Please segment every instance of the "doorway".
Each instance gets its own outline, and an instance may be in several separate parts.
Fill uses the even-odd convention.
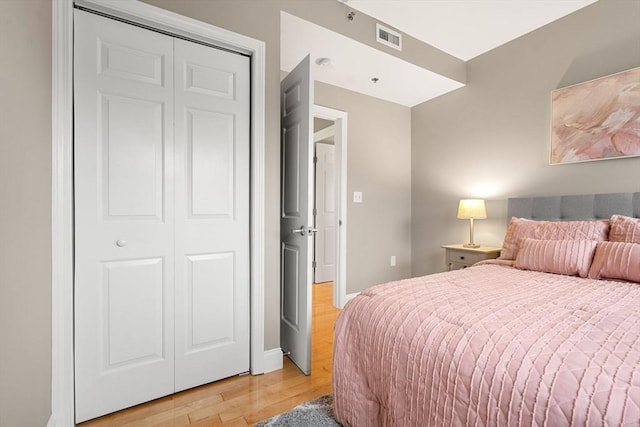
[[[346,262],[347,232],[347,138],[348,112],[320,105],[313,105],[314,127],[314,142],[319,142],[327,139],[331,139],[333,150],[334,175],[330,181],[334,182],[333,189],[336,215],[335,222],[335,229],[334,233],[328,233],[329,239],[325,239],[322,250],[327,248],[327,243],[332,246],[327,252],[325,259],[332,258],[335,264],[333,276],[333,305],[338,308],[343,308],[347,301],[346,288],[347,266]],[[315,259],[317,268],[319,259]],[[316,192],[319,190],[316,181]],[[326,242],[331,239],[335,240]]]
[[[314,151],[315,196],[313,213],[314,219],[314,228],[317,230],[314,237],[313,284],[334,282],[336,273],[337,211],[337,204],[335,152],[334,121],[314,117]]]

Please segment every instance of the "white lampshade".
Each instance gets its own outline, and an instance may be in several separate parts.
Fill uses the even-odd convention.
[[[457,218],[462,219],[469,219],[470,225],[470,238],[469,243],[462,245],[469,248],[478,248],[480,245],[475,244],[473,239],[474,219],[487,219],[485,201],[481,199],[461,199],[459,203]]]
[[[457,216],[458,219],[486,219],[487,215],[486,212],[485,201],[481,199],[463,199],[459,201]]]

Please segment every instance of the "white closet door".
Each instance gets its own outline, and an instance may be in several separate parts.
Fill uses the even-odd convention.
[[[75,145],[75,338],[76,422],[82,421],[172,393],[174,389],[174,321],[173,116],[173,38],[84,12],[75,10],[75,84],[74,93]]]
[[[176,231],[176,300],[175,313],[176,391],[249,371],[249,140],[250,106],[249,57],[175,39],[175,125],[176,139],[175,164],[176,200],[175,209]]]

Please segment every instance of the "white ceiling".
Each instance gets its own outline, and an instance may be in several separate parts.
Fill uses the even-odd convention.
[[[410,107],[463,86],[463,84],[387,54],[381,51],[287,13],[281,11],[281,69],[289,73],[306,55],[311,54],[313,78],[316,80]],[[321,67],[314,62],[320,58],[331,58],[331,66]],[[374,77],[379,79],[377,83],[371,82]]]
[[[462,60],[466,61],[552,22],[592,3],[597,0],[341,0],[347,5],[394,27],[422,41],[448,53]]]
[[[338,0],[355,9],[465,61],[545,25],[590,4],[598,0]],[[398,58],[285,12],[281,12],[281,70],[289,72],[309,53],[313,63],[314,79],[388,101],[411,107],[463,86],[463,84]],[[320,67],[314,62],[321,58],[331,58],[330,67]],[[379,79],[376,84],[371,81],[374,77]]]

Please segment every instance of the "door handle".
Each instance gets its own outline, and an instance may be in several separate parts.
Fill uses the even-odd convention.
[[[292,229],[291,233],[292,232],[294,234],[300,234],[301,236],[305,236],[306,234],[306,230],[305,226],[302,226],[298,229]]]
[[[291,233],[295,234],[299,234],[302,236],[311,236],[316,233],[317,233],[317,229],[310,226],[306,227],[302,226],[298,229],[292,229]]]

